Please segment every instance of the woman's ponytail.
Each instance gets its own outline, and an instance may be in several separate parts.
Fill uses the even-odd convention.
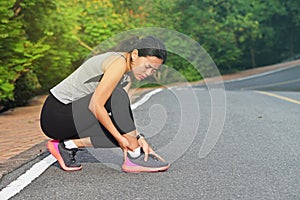
[[[129,38],[120,42],[120,44],[111,49],[112,51],[119,52],[130,52],[134,50],[134,48],[139,41],[139,37],[137,36],[133,36]]]

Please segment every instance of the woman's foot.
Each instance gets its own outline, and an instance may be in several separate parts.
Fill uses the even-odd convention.
[[[63,170],[68,171],[74,171],[81,170],[82,168],[81,164],[77,163],[75,157],[76,153],[78,150],[77,148],[69,149],[65,148],[65,146],[63,142],[59,142],[58,140],[51,140],[47,142],[47,147],[51,154],[56,158],[60,165]]]

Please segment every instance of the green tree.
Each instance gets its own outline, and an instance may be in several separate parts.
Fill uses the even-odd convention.
[[[220,69],[230,69],[233,62],[235,62],[239,58],[242,53],[237,46],[236,38],[234,32],[230,26],[230,21],[234,20],[224,13],[223,9],[216,5],[215,1],[189,1],[183,0],[179,2],[178,7],[181,13],[180,22],[180,31],[190,36],[194,39],[209,53]]]
[[[35,43],[27,40],[26,33],[23,29],[23,18],[19,15],[20,11],[17,4],[13,1],[1,1],[0,6],[1,13],[0,20],[0,53],[1,57],[0,66],[0,110],[16,105],[23,104],[23,99],[31,98],[33,94],[25,92],[29,90],[33,91],[39,88],[40,86],[35,73],[33,73],[33,63],[41,57],[48,48],[48,47],[39,42]],[[19,96],[15,94],[19,92]]]
[[[105,46],[99,46],[99,44],[104,45],[102,42],[119,33],[130,29],[135,28],[135,24],[131,22],[130,12],[127,12],[127,9],[117,9],[119,8],[123,8],[119,5],[124,5],[126,1],[118,1],[118,2],[106,0],[102,1],[96,1],[98,0],[91,1],[87,0],[85,1],[80,1],[80,5],[83,9],[79,16],[78,25],[78,31],[76,35],[78,42],[87,50],[89,50],[84,53],[92,52],[96,55],[100,49],[104,50],[109,48]],[[117,44],[111,44],[111,47]]]
[[[25,104],[27,100],[38,92],[47,91],[77,68],[86,58],[90,53],[95,54],[102,50],[106,50],[115,45],[118,39],[114,40],[108,40],[125,31],[136,28],[149,27],[158,27],[176,30],[189,36],[198,42],[211,56],[216,63],[221,72],[229,72],[279,62],[288,58],[295,58],[300,52],[300,41],[298,36],[300,32],[300,2],[296,0],[275,0],[265,1],[251,0],[247,1],[241,0],[146,0],[68,0],[9,0],[0,2],[0,51],[1,55],[0,66],[0,108]],[[169,46],[173,47],[180,46],[181,53],[196,57],[193,62],[202,64],[200,75],[189,63],[171,51],[166,65],[174,69],[164,68],[156,77],[162,83],[167,83],[169,78],[175,81],[179,78],[170,72],[174,70],[185,76],[187,80],[192,81],[200,79],[203,74],[209,75],[209,69],[202,57],[193,51],[194,47],[190,47],[182,40],[161,34]]]
[[[82,58],[82,48],[78,44],[77,38],[75,37],[78,27],[77,23],[81,9],[76,0],[63,1],[37,0],[24,0],[20,5],[21,13],[24,18],[24,23],[23,25],[29,40],[33,42],[41,43],[48,46],[49,48],[43,57],[34,63],[34,71],[38,76],[38,78],[42,86],[43,91],[47,90],[71,73],[74,69],[73,63],[75,63]]]
[[[249,2],[250,7],[245,11],[251,12],[253,17],[258,23],[259,27],[260,37],[251,39],[244,42],[244,54],[242,58],[242,63],[245,68],[251,68],[272,63],[273,62],[278,62],[278,56],[274,57],[277,53],[276,52],[276,41],[275,39],[276,31],[274,28],[274,24],[269,20],[275,16],[279,16],[285,13],[285,9],[278,0],[266,1],[261,1],[261,2],[253,0]],[[249,50],[247,50],[247,46],[249,46]]]

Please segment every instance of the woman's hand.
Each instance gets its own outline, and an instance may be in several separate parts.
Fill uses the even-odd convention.
[[[138,141],[139,144],[142,148],[145,154],[144,160],[147,161],[148,159],[149,154],[151,154],[155,156],[162,161],[165,162],[165,160],[157,154],[154,151],[150,145],[149,145],[145,139],[146,138],[140,138]]]
[[[148,159],[149,152],[151,152],[150,149],[150,148],[152,149],[145,139],[146,138],[140,138],[138,141],[138,142],[140,146],[143,150],[145,154],[144,160],[147,161]]]
[[[124,151],[129,151],[127,150],[133,151],[133,149],[129,142],[124,136],[120,136],[117,140],[120,146],[123,150]]]

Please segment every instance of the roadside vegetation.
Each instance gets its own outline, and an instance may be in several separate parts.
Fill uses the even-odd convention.
[[[0,111],[17,106],[25,105],[29,99],[36,95],[44,93],[72,72],[80,65],[95,46],[114,35],[127,30],[144,27],[160,27],[178,31],[187,35],[201,44],[213,59],[223,74],[280,62],[294,57],[300,53],[300,1],[294,0],[274,0],[264,1],[252,0],[246,1],[240,0],[135,0],[17,0],[8,0],[0,2],[0,105]],[[168,65],[183,73],[187,80],[194,81],[201,79],[201,75],[196,73],[189,63],[171,54]]]

